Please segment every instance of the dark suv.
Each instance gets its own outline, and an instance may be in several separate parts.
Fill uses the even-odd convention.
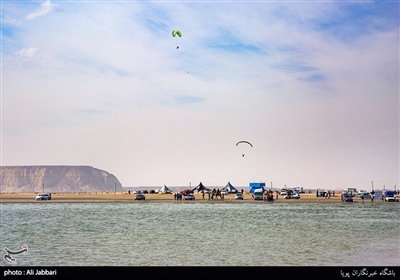
[[[344,194],[342,198],[342,202],[353,202],[353,196],[350,194]]]
[[[135,200],[145,200],[145,195],[143,194],[137,194],[136,193]]]

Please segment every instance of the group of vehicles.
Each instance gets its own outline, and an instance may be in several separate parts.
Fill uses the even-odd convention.
[[[363,201],[368,200],[372,201],[375,199],[382,200],[388,202],[397,202],[400,200],[397,196],[397,192],[395,191],[390,190],[382,191],[374,191],[370,192],[363,190],[359,190],[361,191],[350,191],[344,192],[341,194],[341,198],[342,202],[353,202],[355,197],[357,197]]]
[[[342,192],[341,197],[341,202],[353,202],[356,197],[362,201],[367,200],[373,201],[375,199],[383,200],[389,202],[399,202],[398,192],[390,190],[382,191],[368,192],[363,190],[350,192],[346,191]],[[300,193],[298,190],[286,189],[282,189],[276,193],[284,197],[284,199],[300,199]],[[267,196],[271,198],[271,192],[269,195],[261,189],[256,189],[252,195],[253,200],[267,200]],[[141,191],[134,191],[135,196],[133,200],[146,200],[145,194],[155,192]],[[35,200],[51,200],[51,193],[40,193],[36,195]],[[195,197],[193,193],[186,193],[184,196],[184,200],[195,200]],[[244,200],[243,192],[236,192],[234,198],[236,200]],[[220,191],[225,195],[229,194],[228,190],[224,190]]]
[[[168,194],[173,194],[173,192],[171,191],[168,192],[164,190],[164,191],[160,190],[156,189],[158,190],[135,190],[134,189],[133,194],[135,194],[135,200],[145,200],[146,198],[145,194],[157,194],[161,193]],[[179,195],[179,197],[175,199],[180,200],[195,200],[194,191],[194,190],[187,189],[180,192],[174,194]],[[222,196],[223,195],[233,194],[235,195],[234,199],[237,200],[243,200],[243,194],[237,191],[238,190],[230,191],[224,187],[221,191]]]
[[[195,200],[195,198],[194,194],[190,193],[189,193],[184,196],[184,200]],[[145,200],[145,195],[141,193],[139,193],[135,195],[135,200]],[[243,200],[243,194],[241,193],[236,193],[235,196],[235,200]]]
[[[271,190],[265,191],[262,189],[255,189],[252,195],[254,201],[255,200],[273,201],[274,192]],[[298,190],[284,189],[279,190],[281,191],[277,191],[277,195],[280,195],[284,197],[284,199],[300,199],[300,193]]]
[[[279,195],[283,196],[286,199],[300,199],[300,192],[304,192],[301,187],[301,191],[298,189],[294,188],[293,190],[287,189],[283,188],[285,189],[281,189],[281,191],[279,191]]]

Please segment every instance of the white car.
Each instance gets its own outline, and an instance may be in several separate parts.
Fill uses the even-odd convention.
[[[51,194],[45,193],[43,194],[37,194],[35,199],[38,200],[51,200]]]
[[[195,200],[195,196],[192,194],[186,194],[184,197],[185,200]]]
[[[235,196],[235,200],[243,200],[243,194],[241,193],[236,193]]]
[[[225,189],[221,191],[221,194],[226,195],[230,194],[229,193],[228,190]]]
[[[284,195],[284,196],[288,194],[288,193],[286,189],[282,189],[279,193],[280,195]]]
[[[290,194],[287,194],[283,197],[286,199],[298,199],[300,198],[300,194],[296,192],[294,192]]]

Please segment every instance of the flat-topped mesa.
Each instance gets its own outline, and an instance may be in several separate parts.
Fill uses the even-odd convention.
[[[62,192],[86,192],[123,191],[122,185],[114,175],[102,170],[89,166],[0,166],[0,190],[2,193],[11,192],[47,192],[51,193]]]

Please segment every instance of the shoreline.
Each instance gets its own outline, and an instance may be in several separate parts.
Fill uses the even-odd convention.
[[[339,195],[332,196],[328,198],[322,197],[316,197],[315,193],[306,193],[300,194],[300,199],[284,199],[284,197],[279,195],[278,200],[274,193],[274,200],[270,202],[255,200],[252,199],[252,195],[248,192],[243,193],[244,200],[235,200],[234,194],[226,195],[222,201],[220,198],[217,200],[208,200],[207,194],[203,201],[201,193],[195,193],[195,201],[187,201],[183,200],[179,201],[175,200],[173,194],[145,194],[146,200],[135,200],[135,194],[129,194],[126,192],[102,192],[100,193],[52,193],[52,200],[35,201],[35,197],[37,193],[0,193],[0,203],[78,203],[82,202],[101,203],[103,202],[114,203],[122,202],[127,203],[143,203],[164,202],[187,203],[347,203],[386,203],[381,200],[375,200],[372,202],[368,199],[364,201],[358,197],[354,197],[352,202],[342,202]]]

